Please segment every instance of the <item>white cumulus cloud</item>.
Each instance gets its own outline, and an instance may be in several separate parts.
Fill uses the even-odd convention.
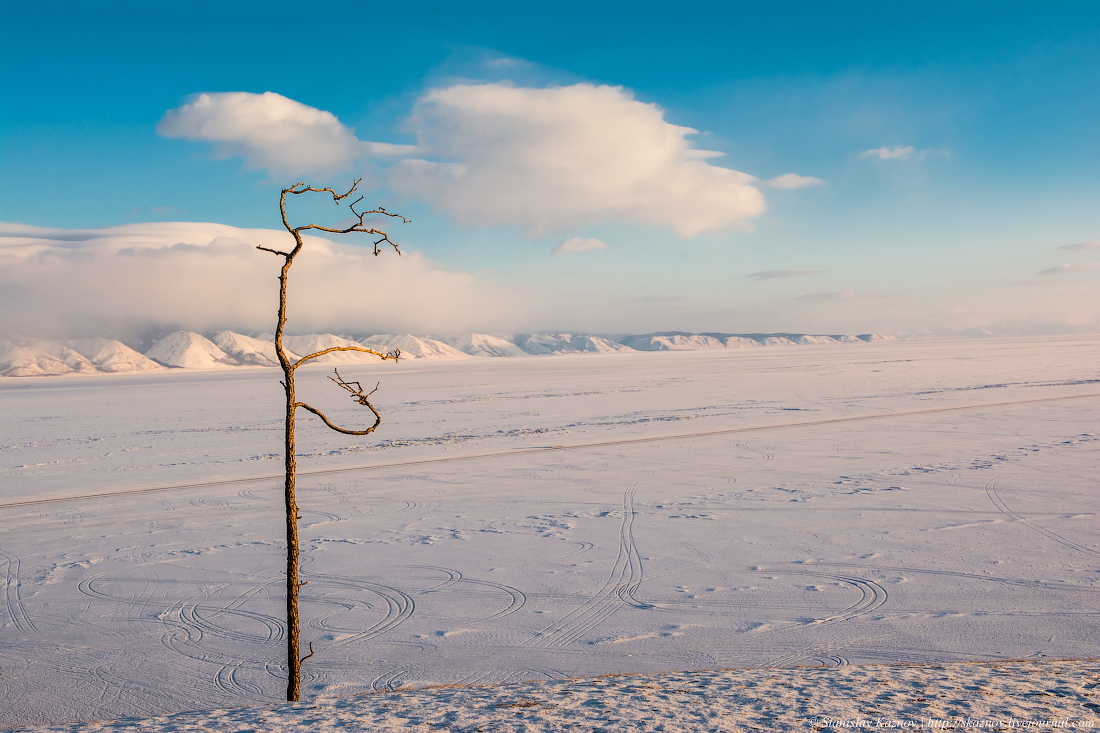
[[[418,101],[407,124],[429,156],[401,161],[389,169],[388,184],[399,194],[424,199],[465,226],[518,225],[533,234],[614,220],[651,225],[667,225],[684,237],[740,225],[765,211],[765,201],[752,175],[703,162],[717,153],[695,149],[687,137],[696,131],[667,122],[660,107],[638,101],[624,88],[586,84],[546,88],[527,88],[497,83],[473,85],[463,84],[428,91]]]
[[[777,189],[784,189],[788,190],[821,185],[825,183],[822,179],[810,176],[803,176],[793,173],[787,173],[768,180],[764,182],[766,186]]]
[[[216,158],[243,157],[247,167],[267,170],[275,174],[325,173],[349,169],[356,160],[373,156],[389,156],[412,153],[415,147],[361,141],[330,112],[317,109],[275,93],[226,92],[201,94],[185,105],[167,112],[157,127],[157,132],[165,137],[215,142],[213,154]]]
[[[567,254],[601,249],[605,249],[608,245],[599,239],[591,238],[572,237],[560,243],[551,250],[551,254]]]
[[[876,158],[880,160],[903,159],[910,157],[914,153],[915,149],[912,145],[906,146],[883,147],[864,151],[857,156],[860,158]]]

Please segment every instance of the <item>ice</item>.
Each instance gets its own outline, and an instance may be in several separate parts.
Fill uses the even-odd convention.
[[[384,421],[367,440],[338,435],[301,412],[299,439],[303,639],[318,651],[304,666],[304,705],[283,707],[285,640],[280,371],[272,369],[183,370],[1,381],[4,601],[0,608],[0,727],[113,719],[206,709],[209,731],[250,716],[254,729],[324,729],[357,705],[366,729],[386,730],[388,710],[434,723],[503,721],[533,699],[544,723],[601,714],[629,729],[646,709],[669,730],[698,729],[681,690],[699,689],[712,708],[764,728],[766,701],[803,727],[816,699],[838,711],[919,710],[918,689],[938,689],[940,710],[988,711],[991,699],[962,685],[1020,692],[1043,679],[1066,696],[1018,699],[1004,709],[1028,714],[1082,705],[1093,667],[1037,663],[1010,679],[993,668],[958,662],[1099,658],[1100,542],[1094,477],[1100,472],[1100,336],[1055,337],[595,354],[581,358],[373,361],[340,369],[345,378],[382,384],[373,399]],[[327,380],[331,366],[299,371],[299,396],[341,425],[369,424],[368,415]],[[349,696],[404,686],[518,683],[528,679],[542,685],[425,691],[401,698]],[[894,685],[899,697],[859,698],[871,685]],[[842,665],[833,675],[787,667]],[[878,663],[922,664],[878,674]],[[570,680],[620,672],[644,677]]]

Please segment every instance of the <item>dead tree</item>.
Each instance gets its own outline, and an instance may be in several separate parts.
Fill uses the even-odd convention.
[[[381,416],[368,399],[374,392],[365,393],[358,382],[346,382],[336,370],[335,383],[352,394],[353,399],[369,408],[375,417],[374,425],[364,430],[350,430],[336,426],[319,410],[305,403],[297,401],[295,395],[295,371],[307,362],[330,353],[346,351],[370,354],[384,360],[397,360],[400,356],[399,350],[384,354],[364,347],[350,346],[335,347],[312,353],[292,361],[283,347],[284,328],[287,320],[287,291],[289,270],[304,246],[302,233],[311,230],[340,234],[358,232],[380,237],[373,242],[375,255],[380,254],[379,245],[389,244],[400,255],[400,248],[382,231],[368,226],[364,221],[367,216],[385,216],[409,223],[404,217],[388,212],[382,207],[360,213],[355,208],[363,196],[349,206],[356,221],[346,228],[328,227],[314,224],[292,227],[288,221],[286,211],[286,196],[308,193],[329,193],[338,206],[355,191],[361,179],[355,181],[347,193],[340,195],[330,188],[314,188],[302,182],[281,190],[280,209],[284,226],[294,239],[294,247],[288,252],[261,246],[256,248],[285,258],[279,278],[280,284],[278,319],[274,340],[276,353],[284,375],[283,384],[286,398],[285,425],[285,499],[287,542],[287,581],[288,675],[287,701],[299,701],[301,663],[314,654],[311,642],[309,655],[300,656],[298,599],[300,587],[306,584],[298,580],[299,564],[299,550],[297,522],[300,518],[295,498],[296,463],[295,458],[295,413],[300,407],[316,415],[331,429],[347,435],[362,436],[372,433],[381,422]]]

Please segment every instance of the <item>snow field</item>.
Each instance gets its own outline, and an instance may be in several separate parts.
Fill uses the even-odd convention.
[[[565,731],[794,731],[847,729],[942,730],[951,728],[1057,730],[1093,730],[1100,726],[1100,705],[1093,681],[1100,675],[1100,662],[1093,660],[930,665],[845,667],[824,669],[744,670],[628,675],[481,687],[455,687],[384,692],[294,704],[229,709],[82,725],[43,727],[31,730],[67,733],[78,731],[184,733],[244,733],[258,730],[403,732],[412,730],[439,729],[464,733],[487,731],[514,733]]]
[[[546,683],[522,690],[561,690],[592,674],[836,665],[839,690],[864,673],[851,665],[1014,659],[1086,659],[1100,656],[1095,481],[1099,466],[1100,338],[1065,338],[822,346],[812,349],[741,349],[655,354],[597,354],[585,359],[495,359],[340,367],[346,377],[379,381],[380,434],[360,443],[302,421],[299,501],[303,510],[303,636],[318,652],[304,667],[303,691],[327,712],[351,704],[334,698],[405,686]],[[159,373],[3,381],[2,558],[6,568],[0,726],[59,723],[277,703],[284,687],[283,563],[279,385],[268,369]],[[350,426],[361,417],[316,367],[299,376],[304,398]],[[574,722],[645,713],[599,691],[640,677],[589,683],[592,704],[569,714]],[[408,699],[407,715],[470,716],[469,731],[484,723],[474,703],[449,711]],[[684,704],[668,702],[645,725],[695,730]],[[504,695],[508,705],[529,694],[463,688],[414,695]],[[567,704],[492,709],[492,715],[544,715]],[[723,693],[707,699],[707,710],[743,704]],[[983,699],[972,690],[955,696],[977,712]],[[790,680],[795,671],[730,673]],[[725,678],[712,675],[703,686],[722,691]],[[131,493],[188,483],[192,488]]]

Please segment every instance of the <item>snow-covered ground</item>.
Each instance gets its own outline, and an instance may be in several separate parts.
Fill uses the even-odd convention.
[[[964,666],[774,671],[792,666],[1100,658],[1100,544],[1096,476],[1100,474],[1100,336],[820,345],[813,348],[603,353],[576,359],[478,359],[340,365],[344,378],[381,382],[382,427],[366,441],[332,433],[303,414],[299,433],[303,546],[303,639],[318,651],[304,666],[304,705],[276,707],[285,686],[278,371],[262,369],[83,375],[0,381],[3,445],[0,553],[7,575],[0,654],[0,726],[47,724],[252,706],[211,716],[181,716],[145,726],[152,730],[322,729],[340,715],[361,715],[365,731],[433,721],[459,730],[556,730],[568,722],[629,720],[621,728],[685,730],[781,727],[775,707],[803,727],[811,717],[1004,713],[1027,717],[1094,709],[1096,665]],[[349,427],[366,419],[317,365],[299,373],[301,397]],[[358,693],[450,683],[476,686],[351,698]],[[643,675],[582,681],[571,678],[622,672]],[[732,673],[657,675],[730,668]],[[954,698],[918,694],[922,684]],[[542,685],[483,688],[532,680]]]
[[[391,733],[420,730],[442,730],[464,733],[483,731],[525,733],[567,731],[652,731],[698,733],[705,731],[793,731],[847,729],[943,730],[950,728],[1051,730],[1100,728],[1100,706],[1095,681],[1100,673],[1100,661],[1059,661],[888,666],[849,666],[811,669],[737,670],[624,675],[487,686],[461,686],[366,693],[345,697],[322,697],[306,703],[243,707],[95,723],[32,728],[38,732],[101,731],[105,733],[221,733],[358,731]]]

